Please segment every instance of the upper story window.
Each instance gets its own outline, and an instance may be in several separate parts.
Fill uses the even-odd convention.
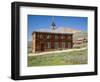
[[[40,34],[40,38],[43,38],[43,36],[44,35]]]
[[[50,39],[50,35],[47,35],[47,39]]]
[[[55,39],[58,39],[58,35],[55,35]]]
[[[67,36],[68,39],[71,39],[71,36]]]
[[[64,39],[64,36],[62,34],[61,39]]]
[[[35,36],[38,38],[40,38],[40,35],[38,34]]]

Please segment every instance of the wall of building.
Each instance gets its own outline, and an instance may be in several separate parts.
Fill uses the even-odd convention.
[[[72,34],[68,34],[54,33],[48,33],[38,32],[34,32],[33,35],[33,42],[32,40],[33,44],[32,46],[34,47],[32,47],[33,49],[32,48],[33,52],[35,52],[47,51],[58,50],[72,48],[73,44],[73,41]]]

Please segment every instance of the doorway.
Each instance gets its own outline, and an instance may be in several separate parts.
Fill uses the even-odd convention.
[[[44,51],[44,45],[45,44],[41,43],[41,51]]]

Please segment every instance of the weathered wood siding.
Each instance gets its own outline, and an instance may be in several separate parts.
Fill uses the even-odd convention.
[[[33,52],[39,52],[46,51],[50,51],[54,50],[63,49],[72,48],[73,46],[73,36],[74,35],[70,34],[65,33],[67,34],[55,33],[41,32],[33,32],[32,35],[32,39],[33,37],[32,42],[32,48]]]

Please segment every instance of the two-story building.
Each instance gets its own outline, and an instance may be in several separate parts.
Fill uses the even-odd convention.
[[[73,47],[73,34],[69,33],[62,33],[48,32],[44,32],[34,31],[32,34],[32,52],[37,52],[50,51],[57,50],[68,49]]]

